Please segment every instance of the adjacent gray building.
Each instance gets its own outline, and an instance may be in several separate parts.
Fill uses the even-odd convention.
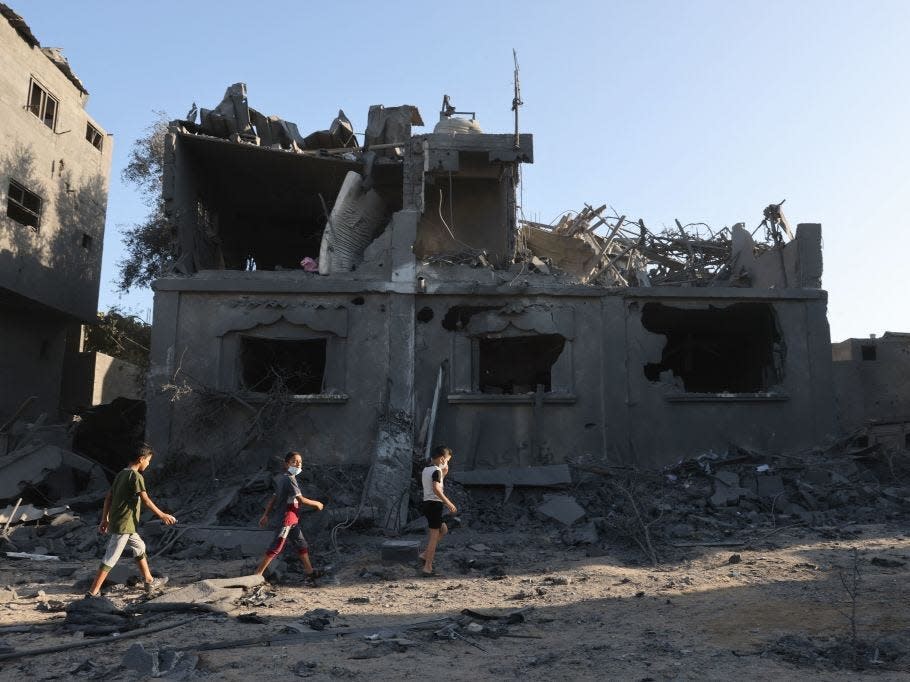
[[[89,94],[58,48],[42,47],[22,18],[0,2],[0,167],[0,425],[31,397],[23,413],[26,417],[46,413],[53,421],[60,407],[66,355],[78,351],[81,324],[96,318],[112,139],[84,110]]]

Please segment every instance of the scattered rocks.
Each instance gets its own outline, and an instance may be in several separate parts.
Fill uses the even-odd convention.
[[[194,676],[194,672],[198,664],[198,656],[167,648],[159,650],[155,649],[147,650],[142,643],[135,643],[129,647],[125,653],[121,662],[123,666],[145,677],[166,677],[170,680],[183,680]]]

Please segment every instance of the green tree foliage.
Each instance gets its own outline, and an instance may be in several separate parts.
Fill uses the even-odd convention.
[[[118,265],[120,272],[118,287],[125,292],[134,286],[146,287],[163,274],[165,266],[177,257],[177,237],[175,227],[167,220],[162,195],[164,144],[168,124],[165,112],[156,112],[156,119],[133,144],[128,163],[121,176],[124,181],[135,186],[150,211],[143,221],[123,228],[123,242],[127,255]]]
[[[148,369],[151,334],[151,327],[136,316],[126,315],[115,307],[107,312],[98,312],[96,324],[84,327],[86,336],[84,350],[101,352],[134,364],[144,369]]]

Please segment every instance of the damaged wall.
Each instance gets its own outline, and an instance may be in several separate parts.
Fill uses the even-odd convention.
[[[278,452],[296,448],[324,462],[361,462],[369,459],[377,423],[389,401],[389,295],[362,292],[360,286],[339,291],[330,280],[314,280],[326,284],[322,292],[310,291],[305,300],[298,295],[299,282],[275,272],[273,278],[230,282],[229,273],[213,273],[191,280],[160,280],[156,285],[155,319],[171,321],[154,327],[149,390],[149,436],[154,446],[164,452],[198,452],[214,447],[235,452],[251,442],[257,413],[269,399],[281,415],[277,429],[264,432],[259,439]],[[315,340],[324,344],[324,373],[320,390],[308,395],[296,395],[278,385],[245,385],[243,339],[265,339],[290,344]],[[285,368],[277,364],[271,369],[281,375]],[[264,425],[271,415],[262,415]],[[162,390],[167,384],[178,388]]]
[[[589,453],[636,466],[655,467],[730,445],[786,452],[810,447],[834,431],[826,294],[821,289],[821,227],[803,223],[788,244],[770,222],[771,243],[755,244],[726,228],[703,240],[685,232],[653,235],[640,220],[624,227],[625,216],[609,219],[593,208],[545,234],[546,226],[528,225],[516,246],[515,186],[519,164],[533,160],[532,136],[438,133],[410,136],[420,117],[412,107],[372,108],[366,147],[310,153],[293,145],[265,148],[242,126],[222,140],[178,121],[168,138],[164,194],[170,217],[179,223],[183,276],[156,281],[148,415],[148,437],[163,454],[234,453],[257,446],[273,454],[300,448],[315,463],[372,464],[363,501],[379,509],[383,525],[399,527],[402,501],[388,491],[407,491],[411,464],[422,457],[441,368],[442,378],[432,440],[454,446],[460,470],[557,464]],[[297,262],[320,247],[318,273]],[[354,256],[328,251],[347,238]],[[547,241],[550,255],[534,254],[527,246]],[[591,235],[603,223],[617,238]],[[333,235],[330,216],[336,216],[342,235]]]
[[[584,296],[579,291],[528,295],[418,297],[417,345],[418,407],[432,402],[434,368],[445,362],[448,368],[445,405],[439,420],[439,438],[454,445],[466,468],[559,463],[572,456],[604,452],[617,461],[644,466],[662,466],[697,452],[725,450],[731,443],[763,450],[806,448],[834,430],[830,372],[817,358],[828,342],[824,295],[814,292],[784,296],[769,292],[756,298],[773,312],[786,353],[779,382],[763,391],[687,392],[671,380],[651,381],[644,372],[648,364],[660,359],[666,337],[646,330],[640,312],[647,303],[692,310],[732,306],[741,301],[741,292],[726,290],[694,293],[635,289]],[[477,340],[502,334],[523,336],[559,334],[566,340],[562,356],[551,367],[552,387],[537,396],[535,387],[514,394],[484,391],[476,384],[482,367]]]
[[[910,334],[886,332],[881,338],[849,339],[832,345],[833,372],[839,423],[846,432],[867,427],[871,441],[885,443],[901,449],[910,449],[910,388]]]

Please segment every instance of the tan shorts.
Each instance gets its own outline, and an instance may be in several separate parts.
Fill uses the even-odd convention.
[[[104,556],[102,560],[102,566],[109,570],[114,567],[125,549],[129,547],[135,559],[141,558],[145,555],[146,549],[145,543],[137,533],[132,533],[128,534],[112,534],[108,542]]]

